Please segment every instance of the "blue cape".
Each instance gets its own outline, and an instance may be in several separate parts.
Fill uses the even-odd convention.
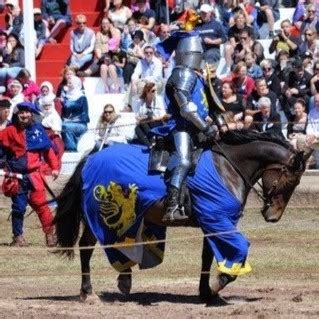
[[[162,175],[148,175],[148,150],[142,146],[121,144],[117,144],[89,157],[82,172],[83,188],[83,207],[85,217],[93,233],[102,245],[111,245],[121,243],[132,243],[149,240],[165,240],[165,228],[145,222],[143,218],[145,211],[166,195],[166,187]],[[246,238],[239,233],[236,227],[240,214],[241,204],[224,185],[213,164],[213,153],[208,150],[203,152],[193,175],[188,177],[187,184],[190,191],[194,213],[200,226],[205,234],[216,234],[207,238],[216,258],[219,270],[234,275],[242,274],[251,270],[246,260],[249,244]],[[123,271],[137,263],[142,268],[154,267],[163,261],[165,243],[123,248],[107,248],[105,252],[110,262],[117,271]]]

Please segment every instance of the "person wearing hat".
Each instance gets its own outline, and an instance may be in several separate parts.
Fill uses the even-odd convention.
[[[221,58],[220,53],[220,45],[226,42],[227,36],[221,23],[214,18],[213,12],[213,8],[208,4],[202,4],[199,10],[199,12],[202,22],[200,25],[196,26],[194,30],[199,32],[202,41],[202,45],[204,52],[204,61],[209,64],[213,64],[217,66]]]
[[[36,34],[37,41],[36,44],[36,59],[40,55],[46,42],[46,36],[48,32],[49,32],[46,24],[43,19],[42,13],[40,8],[34,8],[33,12],[34,16],[34,27]]]
[[[45,130],[41,124],[34,121],[33,116],[41,114],[36,105],[30,102],[23,102],[16,105],[16,113],[12,124],[1,131],[0,132],[0,145],[5,147],[7,156],[6,167],[9,172],[18,173],[23,174],[23,179],[19,181],[19,187],[15,193],[11,194],[12,205],[11,209],[13,240],[10,246],[23,247],[28,245],[23,235],[23,223],[27,205],[30,204],[38,215],[45,235],[47,246],[55,246],[55,240],[54,229],[52,224],[53,218],[52,213],[47,203],[44,177],[41,173],[43,162],[47,162],[52,170],[52,175],[55,180],[59,176],[58,166],[58,162],[50,140]]]
[[[8,87],[8,95],[10,99],[11,105],[9,115],[8,114],[8,119],[11,120],[14,112],[15,110],[16,105],[24,101],[24,96],[22,92],[23,91],[23,87],[21,82],[17,80],[13,80],[9,82]]]
[[[6,0],[5,3],[6,13],[5,17],[7,34],[13,33],[18,34],[21,32],[23,24],[23,14],[21,9],[19,5],[19,1],[17,0]]]

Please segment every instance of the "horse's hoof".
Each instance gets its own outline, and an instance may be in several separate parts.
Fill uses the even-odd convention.
[[[93,292],[89,294],[81,290],[80,293],[80,301],[84,303],[91,304],[95,304],[101,301],[98,296],[98,295]]]
[[[209,307],[220,307],[230,305],[230,303],[228,302],[223,298],[219,295],[217,293],[216,295],[212,295],[209,300],[206,304]]]
[[[132,286],[132,280],[131,275],[121,275],[121,273],[118,277],[118,288],[122,294],[127,295],[130,293]]]

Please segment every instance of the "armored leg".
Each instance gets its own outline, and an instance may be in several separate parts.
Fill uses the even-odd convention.
[[[177,220],[186,219],[187,217],[185,214],[181,200],[181,191],[182,185],[186,177],[191,165],[191,140],[190,135],[186,132],[176,132],[174,135],[175,150],[170,159],[168,165],[167,169],[172,172],[172,174],[169,182],[168,191],[167,197],[165,203],[166,209],[166,213],[163,218],[163,220]]]

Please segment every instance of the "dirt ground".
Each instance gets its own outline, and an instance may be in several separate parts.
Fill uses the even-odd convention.
[[[14,249],[7,246],[10,239],[10,224],[7,220],[7,211],[0,210],[0,318],[181,318],[319,318],[319,312],[319,245],[318,241],[319,215],[317,209],[297,209],[289,208],[281,221],[277,224],[266,224],[256,209],[249,209],[240,224],[240,229],[252,243],[248,260],[254,269],[251,273],[241,277],[224,289],[222,295],[231,304],[224,307],[207,307],[199,301],[197,293],[200,270],[202,233],[196,229],[169,229],[165,258],[161,265],[153,269],[142,271],[133,268],[133,287],[130,295],[126,297],[118,292],[116,280],[117,274],[107,262],[101,249],[96,249],[92,262],[92,276],[93,286],[100,299],[83,304],[79,300],[80,276],[78,252],[73,262],[68,262],[47,251],[43,244],[43,236],[38,226],[38,219],[33,215],[26,220],[25,235],[30,244],[28,249]]]

